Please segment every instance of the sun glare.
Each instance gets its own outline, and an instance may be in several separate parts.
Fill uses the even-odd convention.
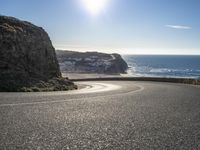
[[[95,15],[99,14],[105,7],[108,1],[109,0],[82,0],[83,5],[85,5],[85,7],[90,14]]]

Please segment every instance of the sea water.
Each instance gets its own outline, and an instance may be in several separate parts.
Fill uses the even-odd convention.
[[[128,73],[130,76],[149,77],[166,77],[185,78],[200,78],[200,55],[195,56],[171,55],[124,55],[123,57],[129,66]]]

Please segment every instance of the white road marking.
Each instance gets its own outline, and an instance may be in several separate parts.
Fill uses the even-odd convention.
[[[83,94],[92,93],[97,93],[101,92],[110,91],[116,90],[121,88],[121,86],[116,85],[112,84],[102,83],[98,83],[94,82],[96,83],[86,82],[82,82],[81,84],[87,85],[89,84],[91,88],[85,88],[78,90],[71,91],[70,94],[80,94],[85,93]]]
[[[84,100],[87,98],[74,98],[70,99],[61,100],[45,101],[34,102],[24,103],[16,103],[4,104],[0,104],[0,107],[17,106],[35,105],[40,104],[44,104],[59,103],[71,101],[76,100]],[[98,98],[114,96],[127,94],[140,92],[144,90],[144,87],[139,85],[135,85],[136,87],[140,87],[139,88],[138,90],[130,91],[125,93],[121,93],[109,95],[104,95],[92,97],[90,97],[87,99],[93,98],[91,99],[96,98]],[[107,87],[107,90],[115,90],[120,88],[120,86],[108,84],[102,83],[97,83],[95,84],[100,84],[106,86],[110,86],[112,87]],[[91,87],[93,88],[90,88],[94,90],[89,90],[88,93],[99,92],[104,92],[105,90],[105,89],[97,87]],[[75,91],[71,91],[72,93],[77,94],[84,93],[86,92],[88,88],[79,90]],[[83,83],[86,84],[86,82]],[[89,84],[91,84],[90,82]]]

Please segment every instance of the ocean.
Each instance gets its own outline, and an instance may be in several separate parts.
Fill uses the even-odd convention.
[[[182,55],[124,55],[123,57],[128,64],[129,66],[128,72],[129,76],[140,77],[165,77],[184,78],[200,78],[200,55],[196,56],[186,55],[188,56]]]

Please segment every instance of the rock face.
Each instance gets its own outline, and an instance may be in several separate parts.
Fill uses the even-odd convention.
[[[53,78],[60,78],[61,76],[59,67],[54,48],[47,33],[40,27],[38,27],[28,22],[19,20],[12,17],[0,16],[0,91],[16,91],[20,88],[24,86],[29,86],[40,81],[47,81]]]
[[[61,72],[66,73],[93,73],[110,74],[114,74],[125,73],[128,68],[128,66],[127,64],[122,58],[119,54],[109,54],[94,52],[88,52],[84,53],[69,51],[61,51],[57,50],[56,52],[57,56],[60,66]]]

